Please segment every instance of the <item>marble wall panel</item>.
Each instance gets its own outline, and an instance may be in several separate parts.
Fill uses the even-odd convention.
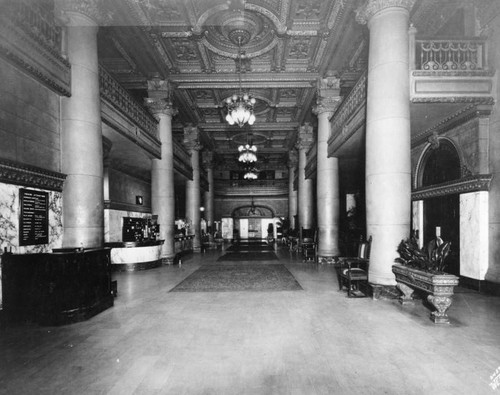
[[[488,265],[489,232],[488,231],[488,203],[489,197],[486,191],[460,194],[460,275],[470,278],[480,280],[484,280]]]
[[[22,187],[15,185],[0,183],[0,195],[3,199],[0,199],[0,247],[1,251],[5,250],[23,254],[30,253],[49,252],[54,248],[62,248],[63,229],[62,212],[62,192],[48,191],[35,188],[29,188],[35,190],[49,192],[49,243],[47,244],[24,246],[19,246],[19,222],[20,210],[19,191]]]

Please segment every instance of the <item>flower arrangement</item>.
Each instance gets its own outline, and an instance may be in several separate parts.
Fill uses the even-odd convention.
[[[418,244],[418,240],[414,237],[409,238],[401,241],[397,250],[400,256],[395,261],[404,265],[410,267],[434,273],[443,273],[446,266],[446,261],[451,249],[451,242],[445,242],[439,237],[429,242],[426,247],[420,248]]]

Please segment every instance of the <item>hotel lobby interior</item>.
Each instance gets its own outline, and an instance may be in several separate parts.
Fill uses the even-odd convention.
[[[0,239],[0,394],[488,394],[500,391],[500,147],[497,70],[500,66],[500,4],[495,0],[5,0],[0,4]]]

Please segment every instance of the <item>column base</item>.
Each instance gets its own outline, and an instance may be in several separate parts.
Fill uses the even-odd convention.
[[[162,265],[170,265],[174,264],[175,258],[175,256],[170,256],[172,257],[161,257]]]
[[[373,300],[379,300],[398,299],[399,297],[399,293],[396,287],[395,286],[375,284],[369,283],[372,292],[372,296]]]
[[[317,263],[322,264],[329,264],[333,265],[337,263],[338,261],[338,257],[336,256],[320,256],[318,255],[317,259]]]

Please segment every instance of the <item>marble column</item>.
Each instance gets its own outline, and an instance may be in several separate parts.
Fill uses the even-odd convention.
[[[356,19],[361,23],[367,23],[370,34],[367,97],[366,142],[366,202],[367,236],[373,236],[369,270],[369,281],[374,284],[385,286],[392,286],[396,284],[391,268],[397,255],[396,250],[399,242],[410,235],[411,199],[410,114],[409,89],[409,12],[415,0],[368,0],[357,12]]]
[[[289,202],[288,216],[290,223],[290,229],[296,229],[297,225],[295,220],[297,215],[297,190],[295,190],[294,185],[296,170],[298,163],[298,156],[297,151],[294,149],[289,152],[287,165],[289,170],[289,174],[288,175],[289,179],[289,183],[288,187],[289,191],[288,195],[289,197]]]
[[[341,99],[339,95],[340,89],[340,79],[333,77],[322,78],[318,82],[318,95],[317,104],[312,111],[318,116],[317,159],[317,196],[316,200],[317,214],[318,240],[318,249],[317,254],[319,263],[334,263],[334,258],[339,255],[339,246],[338,242],[339,236],[339,179],[338,158],[332,157],[328,158],[328,140],[330,136],[330,119],[339,104]]]
[[[208,191],[206,191],[204,196],[205,206],[205,218],[207,222],[207,227],[213,227],[214,215],[214,177],[213,173],[214,161],[214,155],[212,151],[205,151],[202,153],[203,161],[203,165],[207,172],[208,183],[209,187]],[[213,234],[213,230],[209,233]]]
[[[61,99],[61,130],[62,172],[67,175],[63,192],[63,222],[64,226],[63,247],[99,248],[103,246],[104,239],[103,151],[102,140],[97,38],[99,10],[97,6],[98,2],[80,1],[82,2],[61,2],[57,3],[61,18],[66,26],[67,55],[71,66],[71,97]]]
[[[151,171],[151,206],[152,214],[158,216],[158,223],[160,226],[160,239],[164,240],[162,247],[161,255],[162,263],[167,264],[172,264],[175,256],[175,242],[174,238],[175,212],[174,169],[172,131],[172,117],[178,112],[173,108],[171,100],[172,88],[168,81],[160,80],[152,80],[148,82],[148,98],[145,99],[145,104],[158,121],[158,136],[161,142],[161,159],[153,159]]]
[[[307,160],[307,153],[313,143],[313,130],[312,126],[308,124],[305,124],[299,128],[299,138],[296,147],[298,151],[298,200],[297,204],[298,210],[299,231],[301,228],[308,229],[313,228],[313,187],[312,180],[305,177],[305,168]]]
[[[103,142],[103,188],[104,210],[104,242],[110,242],[110,230],[109,205],[110,201],[109,190],[109,173],[111,165],[111,161],[110,154],[112,146],[112,142],[107,138],[103,136],[102,138]]]
[[[186,219],[191,224],[190,233],[194,235],[193,242],[193,252],[201,252],[200,205],[201,198],[200,181],[200,165],[199,152],[202,147],[199,141],[199,131],[197,127],[190,125],[184,128],[184,143],[191,155],[191,164],[193,172],[193,179],[186,182]]]

